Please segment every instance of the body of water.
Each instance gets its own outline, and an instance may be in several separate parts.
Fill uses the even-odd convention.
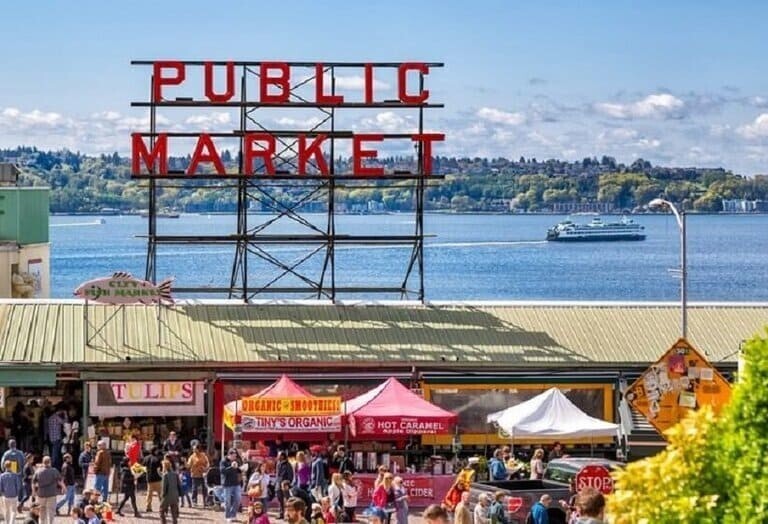
[[[570,300],[675,301],[679,299],[679,280],[669,270],[680,266],[679,229],[672,215],[637,216],[632,218],[646,227],[647,240],[634,242],[559,243],[543,241],[547,228],[566,217],[553,215],[433,215],[426,215],[425,282],[427,300]],[[689,301],[768,301],[768,216],[689,215],[687,225],[689,285]],[[137,216],[51,216],[51,284],[53,297],[69,298],[81,282],[124,270],[143,278],[145,269],[147,220]],[[234,257],[234,246],[159,246],[157,278],[174,277],[178,286],[228,286]],[[404,246],[338,246],[336,254],[336,286],[400,286],[411,251]],[[406,235],[414,233],[413,215],[338,216],[336,220],[337,233]],[[178,219],[158,219],[158,233],[188,235],[230,234],[235,231],[235,215],[183,215]],[[312,252],[310,246],[270,247],[267,253],[290,265],[298,263],[303,273],[317,279],[324,259],[321,252],[299,262]],[[255,254],[249,257],[249,282],[263,285],[281,274]],[[265,233],[309,233],[304,227],[282,221],[265,229]],[[297,285],[297,278],[289,275],[279,280],[277,286]],[[394,295],[344,296],[339,298],[400,298]],[[250,215],[249,222],[253,225],[269,219],[262,215]],[[325,215],[311,215],[313,223],[324,224]],[[214,295],[200,295],[200,298],[222,298]],[[290,298],[310,298],[296,294]]]

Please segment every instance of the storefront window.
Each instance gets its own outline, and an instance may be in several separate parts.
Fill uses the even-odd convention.
[[[465,389],[445,387],[434,388],[430,389],[431,401],[441,407],[457,414],[459,418],[458,423],[462,433],[487,433],[490,429],[486,421],[489,414],[503,410],[528,400],[543,392],[550,387],[518,389],[510,386],[500,386],[495,388],[479,389]],[[582,388],[560,388],[568,399],[583,411],[596,418],[604,418],[604,388]]]

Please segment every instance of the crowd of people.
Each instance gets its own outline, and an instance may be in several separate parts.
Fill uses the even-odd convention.
[[[188,454],[175,432],[171,431],[164,442],[145,453],[135,434],[128,434],[123,455],[117,461],[104,439],[94,445],[87,441],[75,461],[70,453],[61,454],[61,467],[55,467],[51,447],[46,454],[20,450],[15,439],[10,439],[0,461],[4,469],[0,479],[0,494],[5,522],[14,522],[17,517],[24,517],[24,522],[49,524],[65,510],[74,523],[99,524],[115,515],[122,516],[129,503],[135,518],[157,510],[162,523],[179,521],[179,507],[221,508],[228,523],[236,521],[247,508],[247,522],[251,524],[269,524],[268,506],[275,499],[279,508],[278,518],[293,524],[298,517],[314,524],[330,524],[355,521],[358,502],[358,487],[353,475],[353,465],[343,445],[317,446],[297,451],[279,441],[272,443],[277,459],[274,463],[232,448],[221,458],[215,451],[209,454],[198,441],[192,440]],[[382,511],[395,513],[395,506],[407,508],[401,480],[382,469],[374,495],[381,503]],[[110,479],[114,465],[117,470],[116,486],[120,490],[115,511],[109,503]],[[140,488],[146,492],[142,502],[137,497]]]

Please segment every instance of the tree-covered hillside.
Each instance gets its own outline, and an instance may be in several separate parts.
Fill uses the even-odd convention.
[[[686,209],[704,212],[722,211],[722,199],[768,200],[768,176],[743,177],[722,169],[670,168],[654,166],[640,159],[627,166],[605,156],[601,160],[586,158],[582,162],[543,161],[521,158],[516,162],[505,158],[434,158],[434,172],[445,177],[431,183],[427,190],[427,209],[461,212],[482,211],[508,211],[537,212],[557,209],[557,204],[602,203],[617,211],[630,210],[646,205],[650,200],[659,196],[682,204]],[[51,212],[95,212],[105,208],[133,211],[147,208],[147,192],[140,181],[130,180],[130,159],[117,155],[88,156],[64,150],[53,152],[22,147],[11,150],[0,150],[0,161],[17,163],[22,168],[21,185],[51,186]],[[228,188],[206,189],[177,187],[164,189],[159,198],[159,206],[187,212],[232,211],[236,206],[236,194]],[[413,195],[411,185],[403,183],[402,187],[369,187],[339,191],[338,202],[350,210],[371,208],[389,211],[413,209]],[[389,172],[412,169],[412,158],[381,158],[379,162]],[[182,170],[190,163],[188,158],[169,158],[170,170]],[[349,172],[349,161],[339,158],[335,162],[337,172]],[[236,160],[226,151],[222,158],[229,169],[235,170]],[[286,189],[286,198],[290,198],[290,190]]]

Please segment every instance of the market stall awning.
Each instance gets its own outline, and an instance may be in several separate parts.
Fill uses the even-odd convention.
[[[243,433],[275,434],[292,433],[322,433],[335,432],[341,430],[341,397],[326,397],[313,395],[284,374],[277,381],[256,394],[227,403],[224,407],[223,419],[226,426],[232,429],[239,423]]]
[[[581,410],[575,405],[557,388],[553,387],[533,398],[499,412],[493,413],[487,416],[487,423],[494,423],[512,438],[519,437],[562,438],[612,437],[618,434],[619,425],[592,417]]]
[[[441,408],[427,401],[404,386],[394,378],[390,378],[374,389],[362,395],[346,401],[343,408],[348,417],[352,436],[378,437],[399,436],[426,434],[444,434],[450,432],[457,419],[457,415]]]

